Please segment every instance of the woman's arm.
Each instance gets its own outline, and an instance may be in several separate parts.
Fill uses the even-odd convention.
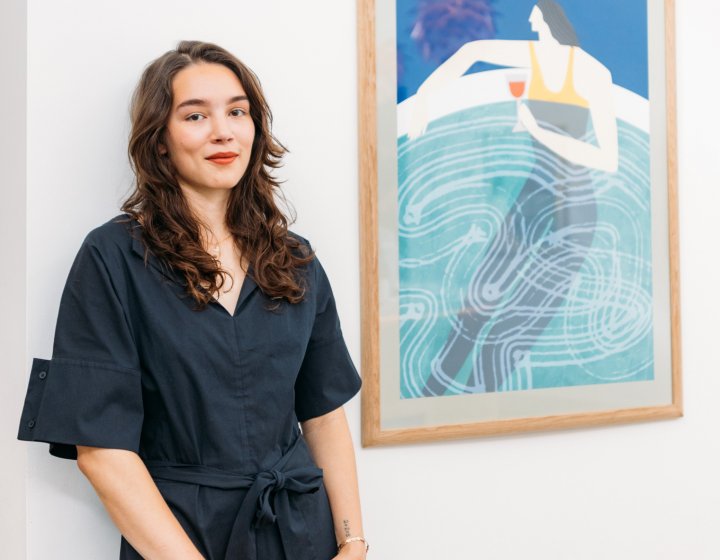
[[[580,165],[613,173],[617,171],[619,162],[619,153],[617,124],[612,91],[613,83],[610,71],[588,54],[578,48],[574,64],[575,84],[577,92],[588,101],[591,120],[598,146],[574,138],[545,129],[539,126],[527,105],[522,105],[519,110],[519,118],[529,132],[536,140],[567,160]]]
[[[78,467],[91,483],[115,524],[126,539],[145,560],[205,560],[169,508],[140,457],[132,451],[82,446],[78,445]]]
[[[480,61],[503,66],[518,67],[529,67],[531,63],[529,49],[529,41],[523,40],[479,40],[465,43],[449,58],[431,73],[428,77],[419,87],[414,99],[410,127],[408,133],[410,139],[416,138],[424,133],[428,123],[428,98],[435,91],[461,76],[474,64]]]
[[[523,40],[479,40],[465,43],[455,53],[436,69],[432,73],[417,90],[417,94],[425,94],[463,75],[475,62],[484,62],[497,65],[513,67],[530,67],[530,60],[529,41]]]
[[[352,536],[364,536],[363,532],[355,457],[353,444],[344,410],[342,406],[329,413],[301,423],[302,431],[314,460],[323,471],[324,484],[328,495],[335,527],[336,538],[339,543]],[[336,558],[346,560],[363,560],[366,556],[365,542],[355,541],[344,546]]]

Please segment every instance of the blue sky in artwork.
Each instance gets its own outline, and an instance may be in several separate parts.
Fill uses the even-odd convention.
[[[582,48],[610,69],[615,83],[644,97],[648,98],[647,7],[647,0],[559,0],[576,31]],[[402,68],[398,80],[398,103],[411,96],[438,64],[424,60],[415,41],[410,37],[420,0],[396,0],[397,14],[398,61]],[[490,0],[495,12],[494,23],[497,39],[536,39],[537,35],[531,31],[527,19],[537,0]],[[496,68],[480,62],[471,68],[470,72]]]

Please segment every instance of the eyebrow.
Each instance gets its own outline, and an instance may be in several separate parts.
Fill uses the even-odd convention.
[[[187,106],[207,106],[208,104],[207,100],[201,99],[189,99],[184,101],[177,106],[176,109],[177,110]],[[239,101],[248,100],[248,96],[243,95],[233,97],[228,100],[227,104],[235,103]]]

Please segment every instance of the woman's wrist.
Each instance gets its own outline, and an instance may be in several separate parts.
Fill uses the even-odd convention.
[[[365,544],[361,541],[349,543],[338,550],[337,558],[344,560],[367,560],[367,550]]]
[[[369,548],[369,544],[365,538],[361,536],[353,536],[346,539],[338,544],[338,555],[344,558],[356,558],[364,560],[366,558]]]

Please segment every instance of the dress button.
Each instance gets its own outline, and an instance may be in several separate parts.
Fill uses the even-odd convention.
[[[35,426],[35,421],[36,420],[32,419],[27,423],[28,428],[32,428],[31,429]]]
[[[38,375],[39,379],[41,379],[42,380],[46,378],[47,374],[47,372],[45,371],[40,371]]]

